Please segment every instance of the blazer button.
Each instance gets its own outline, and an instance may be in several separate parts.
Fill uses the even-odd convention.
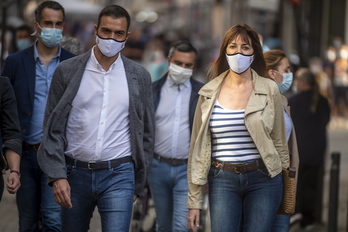
[[[31,117],[32,115],[32,113],[29,113],[28,116]]]

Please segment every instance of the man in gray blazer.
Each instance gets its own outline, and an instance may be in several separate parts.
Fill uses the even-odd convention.
[[[136,196],[141,194],[153,154],[154,112],[153,107],[150,75],[144,68],[121,55],[121,51],[129,35],[130,16],[125,9],[117,5],[105,6],[99,14],[98,23],[95,27],[96,45],[88,52],[60,64],[54,74],[47,102],[44,123],[44,137],[39,149],[38,158],[40,166],[49,177],[49,184],[53,186],[55,199],[62,206],[62,231],[88,231],[91,218],[96,205],[99,210],[102,223],[103,231],[128,231],[131,219],[132,203]]]

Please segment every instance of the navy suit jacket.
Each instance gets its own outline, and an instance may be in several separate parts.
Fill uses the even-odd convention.
[[[18,116],[19,116],[22,138],[25,136],[28,131],[30,123],[33,110],[35,89],[36,69],[34,54],[34,44],[33,46],[8,56],[5,61],[1,75],[9,78],[14,90],[17,101],[18,111]],[[69,58],[76,56],[61,47],[60,62]]]
[[[204,84],[196,80],[191,77],[190,79],[192,91],[191,92],[190,100],[189,105],[189,116],[190,132],[192,132],[192,128],[195,111],[199,95],[198,93],[201,88]],[[154,107],[155,111],[156,111],[160,101],[161,95],[160,97],[161,89],[167,78],[168,74],[167,72],[162,78],[157,81],[153,82],[152,86],[153,94]]]

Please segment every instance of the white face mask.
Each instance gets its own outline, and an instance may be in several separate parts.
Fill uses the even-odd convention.
[[[229,66],[232,71],[238,74],[240,74],[244,72],[249,68],[252,63],[254,59],[254,55],[245,55],[240,53],[236,53],[231,55],[227,54],[226,55]]]
[[[187,69],[179,66],[172,63],[170,63],[169,68],[169,74],[168,74],[170,78],[172,78],[175,83],[178,84],[184,83],[186,81],[192,76],[193,72],[193,70],[191,69]]]
[[[97,35],[96,38],[96,43],[101,53],[107,57],[112,57],[118,54],[125,46],[126,40],[122,41],[117,41],[111,38],[106,39],[102,38]]]

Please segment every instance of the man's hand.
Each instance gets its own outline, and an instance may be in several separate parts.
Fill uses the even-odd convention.
[[[193,232],[194,232],[197,230],[195,229],[199,227],[200,220],[199,222],[200,213],[200,210],[198,209],[190,209],[189,211],[188,218],[188,222],[189,230]]]
[[[67,180],[65,179],[59,179],[53,182],[53,192],[55,200],[58,204],[66,208],[72,208],[71,198],[70,191],[70,186]]]
[[[11,194],[15,194],[17,192],[21,185],[20,181],[20,177],[17,173],[13,172],[11,173],[10,173],[7,179],[7,183],[6,185],[7,191]],[[2,176],[1,177],[2,179]]]

